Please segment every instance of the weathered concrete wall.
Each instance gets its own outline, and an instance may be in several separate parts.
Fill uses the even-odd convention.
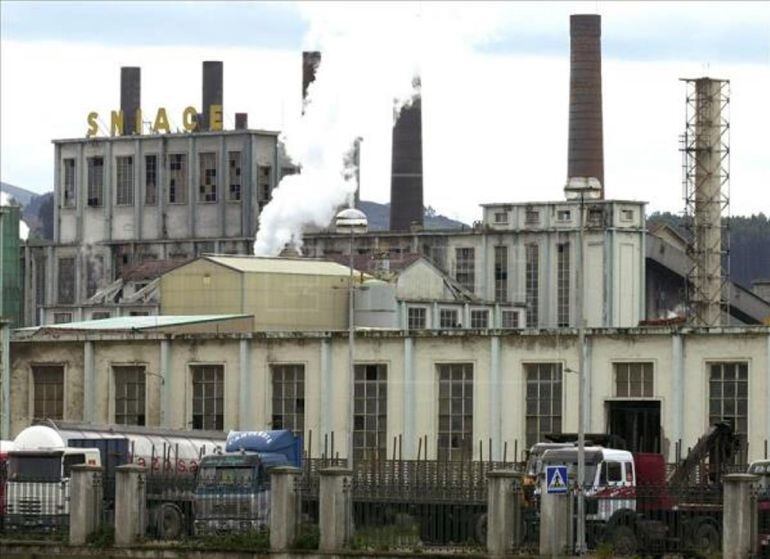
[[[347,341],[343,331],[335,334],[231,334],[163,336],[127,335],[123,341],[93,338],[94,374],[92,413],[99,423],[114,420],[111,366],[139,362],[147,368],[147,423],[188,429],[192,418],[191,364],[218,364],[224,367],[224,429],[269,429],[272,418],[272,364],[302,364],[305,371],[305,436],[312,432],[313,454],[323,451],[323,436],[335,433],[335,450],[345,455],[349,389]],[[565,370],[577,370],[577,347],[575,334],[522,335],[518,332],[501,331],[488,334],[454,332],[409,336],[396,332],[358,333],[356,348],[356,364],[378,363],[387,366],[387,430],[389,454],[394,436],[402,435],[404,458],[416,457],[418,437],[428,436],[428,457],[435,457],[438,426],[438,365],[445,363],[470,363],[473,368],[473,435],[475,456],[479,439],[483,441],[486,455],[491,437],[494,458],[502,458],[503,445],[507,443],[507,459],[525,450],[526,368],[527,363],[562,363],[562,431],[575,432],[577,423],[577,375]],[[659,329],[629,333],[616,330],[589,332],[587,356],[589,431],[604,432],[608,419],[608,402],[629,399],[616,394],[615,365],[619,363],[652,363],[654,393],[642,400],[661,402],[662,451],[673,460],[676,440],[682,439],[683,449],[693,445],[709,425],[709,363],[743,361],[748,369],[749,459],[760,459],[765,440],[770,438],[770,418],[766,405],[770,364],[770,331],[766,327],[740,331],[697,333]],[[12,341],[11,430],[13,435],[31,422],[32,392],[31,367],[35,364],[58,363],[65,365],[65,420],[80,421],[83,416],[84,341],[49,338],[34,342]],[[168,364],[161,363],[161,344],[168,346]],[[158,374],[168,378],[162,386]]]

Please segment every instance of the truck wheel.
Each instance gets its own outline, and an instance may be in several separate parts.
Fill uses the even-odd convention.
[[[618,525],[611,529],[610,540],[612,543],[613,549],[616,555],[634,555],[637,548],[637,543],[636,536],[632,527],[624,525]]]
[[[488,518],[487,513],[483,513],[478,515],[475,521],[475,528],[474,533],[477,543],[484,545],[486,545],[487,540]]]
[[[170,503],[163,503],[158,507],[155,518],[158,535],[161,539],[168,540],[176,540],[181,538],[184,533],[184,515],[177,505]]]
[[[696,526],[692,535],[692,542],[693,550],[699,553],[708,554],[720,550],[720,535],[718,530],[712,522],[703,521]]]

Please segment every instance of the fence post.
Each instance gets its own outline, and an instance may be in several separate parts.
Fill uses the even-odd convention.
[[[320,481],[319,494],[319,526],[320,532],[319,551],[335,551],[344,547],[352,538],[352,471],[342,467],[332,467],[319,470]]]
[[[570,508],[572,495],[568,493],[564,494],[549,494],[547,490],[547,483],[544,478],[541,483],[540,502],[539,556],[561,557],[570,554],[571,549],[571,519]]]
[[[146,488],[145,467],[133,464],[128,464],[115,468],[115,544],[121,546],[130,546],[145,535]]]
[[[102,486],[101,479],[102,467],[80,464],[71,467],[70,487],[69,528],[69,540],[71,545],[84,545],[89,535],[100,528],[102,516]]]
[[[298,502],[296,488],[297,481],[302,472],[299,468],[284,466],[272,468],[270,472],[271,489],[270,526],[270,550],[275,551],[283,551],[289,549],[294,545],[298,520],[301,512],[298,508]]]
[[[756,552],[758,525],[758,512],[754,489],[759,477],[749,474],[731,474],[723,477],[724,490],[722,543],[723,551],[723,559],[743,559],[753,556]]]
[[[487,473],[488,481],[487,514],[487,533],[486,537],[487,553],[491,556],[504,556],[510,554],[513,549],[520,544],[520,525],[519,494],[521,474],[510,470],[495,470]]]

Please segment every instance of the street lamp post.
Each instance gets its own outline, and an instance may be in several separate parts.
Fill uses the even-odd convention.
[[[585,328],[584,305],[584,230],[585,226],[584,207],[586,199],[595,199],[601,197],[601,185],[597,178],[570,178],[564,190],[568,199],[579,199],[578,253],[577,257],[578,267],[576,276],[576,320],[578,331],[578,458],[577,471],[577,517],[576,552],[579,556],[586,552],[585,516],[585,430],[586,426],[585,401]]]
[[[339,212],[335,218],[335,225],[337,233],[349,234],[350,241],[349,248],[349,263],[350,271],[348,281],[348,349],[349,371],[349,397],[347,451],[348,468],[353,469],[353,442],[354,420],[354,390],[355,368],[354,364],[355,348],[354,307],[354,234],[362,234],[367,232],[368,223],[366,215],[360,210],[353,208],[348,208]]]

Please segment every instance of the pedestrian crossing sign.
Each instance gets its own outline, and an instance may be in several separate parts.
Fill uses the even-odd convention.
[[[564,494],[568,492],[567,477],[567,466],[546,466],[546,478],[547,494]]]

